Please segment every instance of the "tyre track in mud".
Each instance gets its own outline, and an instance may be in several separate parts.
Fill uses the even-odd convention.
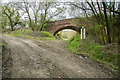
[[[11,77],[14,78],[106,78],[115,77],[110,73],[109,73],[102,69],[99,65],[97,67],[97,63],[94,67],[93,65],[96,63],[92,62],[91,63],[87,63],[91,61],[89,61],[84,58],[79,58],[75,56],[72,52],[68,51],[64,45],[65,45],[65,42],[63,41],[40,41],[28,39],[20,38],[12,37],[14,36],[5,35],[3,38],[8,44],[11,49],[13,60],[13,64],[12,73]]]
[[[65,75],[62,75],[65,73],[61,73],[59,69],[60,68],[58,68],[54,65],[50,63],[51,62],[45,59],[47,58],[43,58],[36,49],[33,48],[24,43],[25,44],[21,46],[20,47],[21,43],[16,43],[19,44],[19,45],[20,46],[16,45],[13,47],[12,48],[13,44],[9,44],[10,49],[11,47],[12,52],[13,53],[11,53],[14,60],[13,61],[13,66],[11,78],[50,78],[59,77],[57,78],[63,77],[63,79]],[[27,45],[27,49],[22,49],[26,47]],[[13,42],[6,42],[9,43],[15,43]],[[16,40],[20,41],[19,39]],[[36,55],[33,55],[34,54]]]

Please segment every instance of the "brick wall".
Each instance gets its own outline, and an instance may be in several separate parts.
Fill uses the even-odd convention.
[[[51,33],[57,29],[58,29],[66,25],[71,25],[71,23],[70,23],[72,19],[73,18],[69,18],[71,19],[59,20],[56,21],[51,24],[51,27],[48,27],[47,30],[48,31]]]

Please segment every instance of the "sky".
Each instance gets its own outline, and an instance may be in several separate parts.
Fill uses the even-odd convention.
[[[38,2],[50,1],[49,2],[84,2],[85,0],[25,0],[29,2],[39,1]],[[66,12],[64,12],[64,15],[66,18],[72,18],[72,17],[75,17],[75,15],[74,12],[70,13],[70,12],[68,8],[69,8],[69,6],[67,6],[68,7],[67,9]],[[0,0],[1,3],[6,3],[6,2],[22,2],[23,0]],[[59,20],[59,18],[58,17],[53,18],[56,20]],[[54,8],[51,9],[52,11],[55,11],[55,9]],[[115,0],[116,2],[119,2],[120,0]],[[109,1],[109,0],[104,0],[104,1]],[[96,1],[96,0],[92,0],[92,1]],[[98,0],[98,1],[102,1],[102,0]],[[88,1],[91,1],[91,0],[88,0]],[[112,2],[113,0],[111,0]],[[61,5],[61,6],[63,6]],[[70,14],[69,13],[70,13]],[[23,17],[24,18],[24,17]]]
[[[27,0],[25,1],[31,2],[38,1],[39,2],[43,2],[47,1],[52,2],[79,2],[77,1],[81,2],[85,2],[86,0],[31,0]],[[22,0],[0,0],[2,2],[22,2]],[[98,0],[99,2],[104,1],[102,0]],[[120,0],[116,0],[114,1],[119,2]],[[96,0],[92,0],[94,2],[96,2]],[[105,1],[110,1],[110,0],[103,0]],[[90,2],[91,0],[87,0],[88,1]],[[114,0],[111,0],[112,1]]]
[[[24,1],[32,2],[36,1],[41,2],[47,1],[52,2],[84,2],[86,0],[26,0]],[[66,18],[70,18],[75,17],[73,12],[73,15],[72,12],[69,16],[70,11],[69,13],[69,9],[67,10],[66,11],[64,14],[66,17]],[[0,3],[13,2],[22,2],[24,0],[0,0]],[[115,0],[115,2],[119,2],[120,0]],[[52,7],[52,11],[55,11],[54,7],[53,9]],[[109,0],[104,0],[105,1],[111,1]],[[59,19],[57,17],[54,19]],[[92,1],[96,1],[97,0],[93,0]],[[98,0],[98,1],[102,1],[102,0]],[[91,1],[91,0],[89,0],[87,1]],[[68,8],[70,7],[68,6],[67,6]],[[110,0],[112,1],[114,0]]]

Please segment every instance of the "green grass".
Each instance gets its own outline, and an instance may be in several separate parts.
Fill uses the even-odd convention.
[[[72,37],[69,41],[68,39],[68,44],[67,45],[69,50],[70,50],[78,54],[84,54],[88,55],[92,58],[100,62],[102,62],[108,64],[108,65],[112,65],[114,69],[117,69],[118,68],[116,64],[114,63],[116,63],[118,59],[118,55],[116,54],[107,54],[103,51],[105,50],[101,50],[103,49],[101,48],[105,46],[99,45],[100,44],[93,42],[95,41],[90,41],[89,37],[88,39],[87,37],[84,41],[84,39],[80,39],[80,34],[75,35],[73,38]]]
[[[29,30],[17,30],[10,33],[12,35],[16,36],[27,35],[29,33],[33,32],[34,31],[27,29]]]
[[[35,39],[40,40],[38,39],[43,40],[56,40],[56,39],[53,35],[48,32],[44,31],[41,31],[42,35],[43,33],[45,37],[34,37],[27,34],[33,32],[33,31],[29,29],[27,30],[17,30],[10,33],[8,34],[15,36],[21,36],[33,39]]]

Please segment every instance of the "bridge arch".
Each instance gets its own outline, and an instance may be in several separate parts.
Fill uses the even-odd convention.
[[[54,31],[53,33],[54,37],[58,32],[63,30],[66,29],[71,29],[79,33],[80,33],[80,28],[79,28],[75,26],[66,26],[62,27]]]

